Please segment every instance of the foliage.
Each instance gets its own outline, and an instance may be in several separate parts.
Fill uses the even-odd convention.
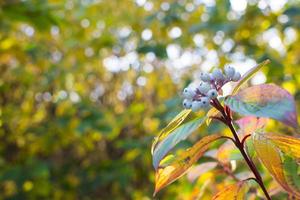
[[[254,175],[242,180],[237,179],[238,183],[226,187],[211,199],[245,199],[247,195],[247,191],[243,187],[247,181],[254,179],[263,191],[266,198],[271,199],[261,176],[251,158],[251,154],[248,150],[246,154],[247,145],[246,140],[252,135],[252,144],[257,156],[282,188],[295,198],[300,198],[300,180],[298,174],[298,164],[300,144],[300,139],[294,137],[267,133],[263,132],[266,121],[260,119],[260,117],[266,117],[278,120],[295,129],[299,129],[298,125],[296,109],[294,100],[289,92],[273,84],[262,84],[246,88],[239,91],[240,86],[253,76],[263,64],[259,64],[248,72],[238,82],[231,95],[225,97],[224,105],[218,100],[218,96],[208,96],[210,92],[206,93],[202,92],[204,82],[208,82],[212,88],[216,88],[219,95],[223,94],[222,87],[227,83],[228,77],[235,74],[234,69],[225,68],[226,76],[216,72],[220,69],[212,71],[214,73],[201,76],[202,82],[194,89],[184,89],[184,93],[185,97],[193,99],[193,105],[202,99],[209,97],[210,105],[222,114],[212,115],[210,110],[208,113],[210,118],[224,123],[231,131],[232,136],[224,136],[216,134],[205,136],[194,145],[176,158],[168,159],[168,165],[162,160],[165,156],[179,141],[187,138],[198,126],[199,117],[180,126],[176,125],[182,122],[182,115],[189,112],[185,110],[177,115],[168,126],[178,127],[166,137],[162,139],[152,147],[153,162],[156,172],[155,194],[162,189],[179,178],[195,163],[199,160],[209,148],[209,144],[221,138],[230,139],[240,153]],[[239,136],[232,124],[232,111],[248,116],[237,121],[241,128]],[[232,146],[228,149],[221,149],[217,155],[212,157],[220,160],[229,159],[230,153],[236,149]],[[156,153],[157,151],[165,153],[162,154]],[[248,135],[242,135],[243,132]],[[199,99],[199,95],[203,96]]]
[[[154,189],[155,174],[150,173],[152,169],[150,149],[152,140],[169,121],[181,111],[179,91],[191,81],[191,73],[198,77],[199,69],[209,69],[214,66],[235,63],[235,67],[242,72],[268,57],[271,61],[268,66],[262,68],[268,82],[273,82],[287,90],[294,96],[298,106],[300,93],[298,89],[300,85],[299,36],[299,2],[294,0],[289,1],[277,9],[266,1],[249,1],[245,10],[237,13],[233,8],[232,1],[217,0],[213,1],[183,0],[178,1],[146,0],[120,0],[116,1],[102,0],[1,0],[0,5],[0,112],[0,199],[151,199]],[[215,153],[211,151],[200,158],[199,163],[216,162],[218,166],[194,178],[193,183],[183,177],[156,195],[161,199],[210,199],[226,185],[233,183],[232,169],[239,177],[244,177],[248,167],[243,165],[239,154],[229,151],[230,157],[225,163],[206,156]],[[181,141],[172,150],[175,155],[195,143],[201,137],[208,134],[219,133],[228,135],[228,131],[223,126],[212,121],[208,129],[204,131],[205,123],[197,129],[197,134],[191,134],[188,140]],[[264,168],[259,167],[269,191],[276,193],[275,199],[286,199],[286,193],[282,192]],[[275,126],[280,133],[295,135],[282,124],[271,120],[265,130],[272,133]],[[168,136],[177,127],[173,125],[159,141]],[[210,144],[210,149],[217,149],[223,140]],[[189,113],[182,123],[195,117],[194,113]],[[210,117],[219,115],[212,110]],[[255,198],[263,196],[260,192]],[[253,161],[258,165],[256,156]],[[253,181],[246,181],[251,186]],[[207,116],[206,123],[211,122]]]

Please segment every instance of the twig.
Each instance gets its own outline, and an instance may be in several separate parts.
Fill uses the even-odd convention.
[[[244,137],[241,142],[244,148],[246,140],[252,135],[250,134],[249,134],[245,136]]]

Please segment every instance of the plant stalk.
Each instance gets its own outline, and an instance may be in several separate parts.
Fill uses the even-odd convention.
[[[255,177],[256,182],[258,183],[262,190],[268,200],[271,200],[271,198],[265,186],[264,185],[262,178],[254,163],[252,161],[247,154],[244,149],[244,142],[245,141],[241,142],[235,129],[233,125],[232,120],[230,114],[230,110],[226,111],[225,110],[224,108],[218,100],[215,100],[214,103],[215,104],[217,109],[221,112],[223,116],[223,120],[222,122],[229,127],[234,137],[234,143],[241,153],[248,166],[253,173]]]
[[[243,145],[240,141],[234,128],[231,121],[226,125],[228,125],[235,139],[235,142],[236,146],[240,151],[247,164],[253,173],[255,177],[257,182],[260,186],[265,195],[268,200],[271,200],[271,198],[268,193],[268,192],[265,187],[261,176],[260,175],[256,167],[252,161],[248,156],[245,151],[243,147]]]

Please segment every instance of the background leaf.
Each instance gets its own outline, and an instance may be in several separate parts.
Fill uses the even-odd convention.
[[[246,196],[246,194],[248,187],[245,181],[240,181],[240,182],[227,186],[215,195],[212,199],[215,200],[244,200]]]
[[[190,182],[194,182],[197,178],[208,171],[209,171],[215,168],[218,164],[217,162],[206,162],[202,164],[200,164],[198,165],[193,167],[188,171],[187,176],[187,177]]]

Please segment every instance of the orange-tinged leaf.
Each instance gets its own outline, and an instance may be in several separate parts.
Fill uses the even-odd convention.
[[[154,195],[159,191],[185,174],[188,169],[205,153],[208,148],[210,143],[222,137],[221,135],[211,135],[204,137],[200,140],[197,143],[187,150],[179,155],[171,164],[167,166],[159,167],[157,171],[156,170],[155,181],[155,190]]]
[[[299,149],[299,139],[288,136],[279,135],[271,133],[256,133],[252,135],[254,148],[256,152],[258,157],[270,173],[283,189],[297,197],[300,197],[299,179],[299,175],[297,173],[298,169],[298,162],[292,158],[297,159],[298,154],[297,149]],[[292,149],[296,149],[295,151]]]
[[[157,137],[155,137],[154,142],[152,144],[151,152],[153,155],[154,150],[158,143],[162,140],[174,130],[183,122],[190,113],[192,111],[189,109],[183,109],[178,115],[174,117],[172,121],[162,130],[161,131]]]
[[[236,85],[233,90],[232,95],[236,94],[238,92],[242,85],[246,83],[249,79],[253,77],[255,73],[256,73],[264,66],[269,63],[270,63],[270,60],[266,60],[261,63],[260,63],[251,69],[243,75],[241,79]]]
[[[245,181],[241,181],[236,183],[225,187],[225,188],[217,193],[212,199],[215,200],[244,200],[247,192],[248,187]]]

